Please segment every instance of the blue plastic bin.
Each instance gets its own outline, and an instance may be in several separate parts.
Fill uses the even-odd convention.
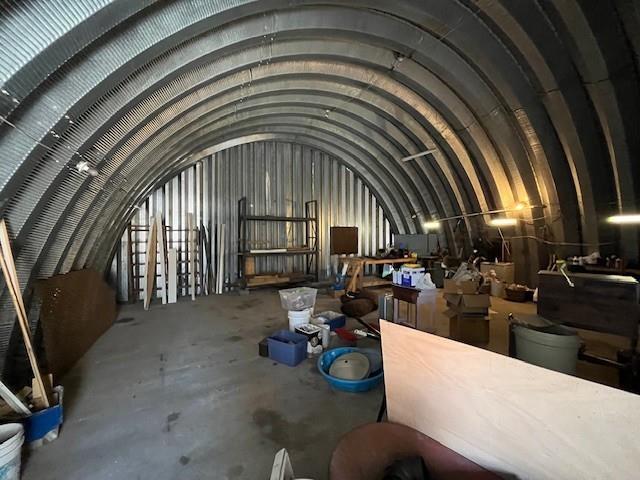
[[[383,379],[382,357],[379,351],[372,349],[364,349],[353,347],[340,347],[324,352],[319,358],[317,364],[318,369],[330,385],[339,390],[353,393],[369,391],[381,383]],[[358,352],[364,354],[369,358],[371,365],[371,375],[367,378],[360,380],[345,380],[334,377],[329,374],[329,370],[332,363],[340,356],[352,352]]]
[[[329,320],[324,324],[329,325],[331,331],[335,331],[338,328],[343,328],[346,323],[346,315],[337,312],[328,311],[317,314],[313,317],[323,317]]]
[[[304,335],[299,334],[285,330],[281,330],[268,337],[269,358],[275,361],[291,366],[296,366],[306,358],[307,346],[308,338]]]
[[[63,387],[59,386],[54,388],[54,400],[56,404],[46,409],[33,413],[30,417],[25,417],[22,421],[25,432],[25,443],[31,443],[42,439],[50,432],[57,432],[58,428],[62,425],[63,419]]]

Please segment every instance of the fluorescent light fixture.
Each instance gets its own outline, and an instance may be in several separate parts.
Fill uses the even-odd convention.
[[[423,227],[427,230],[436,230],[440,229],[441,225],[440,222],[436,221],[434,221],[424,222]]]
[[[431,149],[416,154],[405,157],[404,157],[400,160],[404,162],[414,159],[430,154],[435,153],[439,150],[436,149]]]
[[[614,224],[640,224],[640,214],[618,214],[620,215],[615,215],[607,218],[607,222]]]
[[[517,225],[518,221],[517,219],[513,218],[496,218],[489,221],[489,225],[496,227],[500,227],[513,226]]]

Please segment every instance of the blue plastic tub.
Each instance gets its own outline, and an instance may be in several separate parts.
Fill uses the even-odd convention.
[[[324,324],[329,325],[331,331],[335,331],[338,328],[343,328],[346,323],[346,316],[340,313],[331,311],[327,311],[316,315],[313,317],[323,317],[329,320]]]
[[[380,384],[383,378],[382,359],[380,352],[373,349],[364,349],[353,347],[341,347],[324,352],[319,358],[317,363],[318,369],[331,386],[339,390],[354,393],[368,391]],[[362,380],[345,380],[334,377],[328,373],[331,365],[338,357],[351,352],[358,352],[367,355],[370,361],[372,374],[367,378]]]
[[[308,338],[304,335],[299,334],[285,330],[281,330],[268,337],[268,342],[269,358],[275,361],[291,366],[296,366],[306,358]]]
[[[58,386],[54,388],[54,400],[56,404],[46,409],[33,413],[30,417],[25,417],[22,421],[25,432],[25,442],[28,443],[34,442],[42,439],[51,432],[57,433],[58,429],[62,424],[63,420],[63,386]]]

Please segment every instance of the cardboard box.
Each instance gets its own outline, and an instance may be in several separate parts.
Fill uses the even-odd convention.
[[[413,267],[403,266],[400,271],[400,281],[402,286],[414,287],[417,285],[418,279],[422,277],[425,272],[425,268],[421,267]]]
[[[472,345],[485,345],[489,343],[490,337],[489,319],[481,315],[463,315],[451,310],[446,310],[445,315],[449,317],[450,325],[450,338],[458,341]]]
[[[444,298],[446,300],[448,308],[453,311],[460,314],[480,314],[487,315],[490,304],[490,296],[487,294],[457,294],[445,293]]]
[[[510,284],[514,283],[515,275],[515,267],[514,263],[510,262],[482,262],[480,265],[480,269],[481,273],[485,274],[489,274],[491,270],[495,271],[498,279],[503,282]]]
[[[476,281],[463,281],[458,284],[454,280],[448,279],[444,279],[444,294],[475,294],[479,287],[479,283]]]

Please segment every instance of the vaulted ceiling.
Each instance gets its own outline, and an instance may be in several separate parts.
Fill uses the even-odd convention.
[[[543,206],[520,212],[523,221],[515,231],[517,255],[529,257],[534,272],[546,241],[584,245],[586,250],[609,244],[629,256],[637,256],[637,230],[619,232],[602,221],[608,214],[636,210],[640,183],[640,86],[638,79],[640,40],[640,8],[635,0],[577,2],[572,0],[323,0],[200,0],[168,1],[136,0],[26,0],[0,2],[0,116],[0,199],[18,250],[17,264],[22,282],[81,267],[106,268],[115,244],[134,208],[154,187],[211,151],[263,139],[279,139],[309,145],[332,154],[358,173],[381,201],[396,232],[420,232],[425,220],[511,207],[518,201]],[[485,216],[466,220],[470,235],[482,231]],[[99,170],[95,178],[75,168],[80,161]],[[450,222],[442,234],[451,242],[455,222]],[[401,158],[427,150],[433,153],[410,161]]]

